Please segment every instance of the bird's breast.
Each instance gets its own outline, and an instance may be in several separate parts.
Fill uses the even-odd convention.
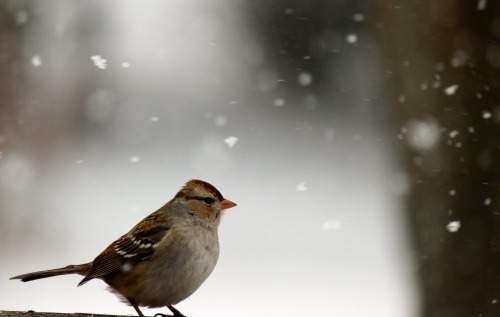
[[[169,305],[175,304],[185,299],[195,292],[208,277],[212,272],[217,262],[219,254],[219,246],[217,232],[208,228],[201,227],[197,227],[176,228],[172,230],[172,237],[167,236],[165,241],[162,242],[153,256],[150,260],[158,263],[158,267],[152,266],[149,267],[147,282],[144,286],[145,289],[155,289],[156,298],[142,301],[144,305],[153,307]]]

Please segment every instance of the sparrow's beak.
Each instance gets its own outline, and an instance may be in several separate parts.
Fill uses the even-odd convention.
[[[227,209],[237,206],[237,204],[229,200],[225,199],[220,203],[221,210],[222,209]]]

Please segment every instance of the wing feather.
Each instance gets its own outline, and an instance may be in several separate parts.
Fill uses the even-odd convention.
[[[124,264],[128,263],[133,265],[145,260],[152,256],[161,240],[166,236],[170,229],[168,216],[161,209],[147,217],[139,223],[126,234],[122,236],[111,244],[100,254],[95,258],[86,276],[78,285],[79,287],[92,279],[102,277],[106,275],[121,271],[125,268]]]

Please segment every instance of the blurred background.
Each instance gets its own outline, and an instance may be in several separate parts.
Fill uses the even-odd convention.
[[[239,206],[227,212],[220,229],[221,255],[214,273],[196,293],[176,307],[188,316],[423,316],[498,316],[500,312],[500,203],[500,2],[491,0],[399,1],[296,0],[254,1],[237,0],[129,1],[5,1],[0,2],[0,283],[0,309],[121,314],[134,314],[133,309],[119,302],[98,279],[78,288],[79,275],[22,283],[8,278],[23,273],[89,261],[144,217],[166,203],[188,179],[199,178],[210,182]],[[150,316],[166,309],[144,310]]]

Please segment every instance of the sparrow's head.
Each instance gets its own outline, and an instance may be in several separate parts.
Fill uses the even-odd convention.
[[[212,185],[203,181],[194,179],[187,182],[183,188],[177,193],[173,200],[182,200],[187,208],[189,213],[198,219],[208,223],[218,225],[220,221],[223,211],[237,205],[233,202],[224,198],[220,192]]]

